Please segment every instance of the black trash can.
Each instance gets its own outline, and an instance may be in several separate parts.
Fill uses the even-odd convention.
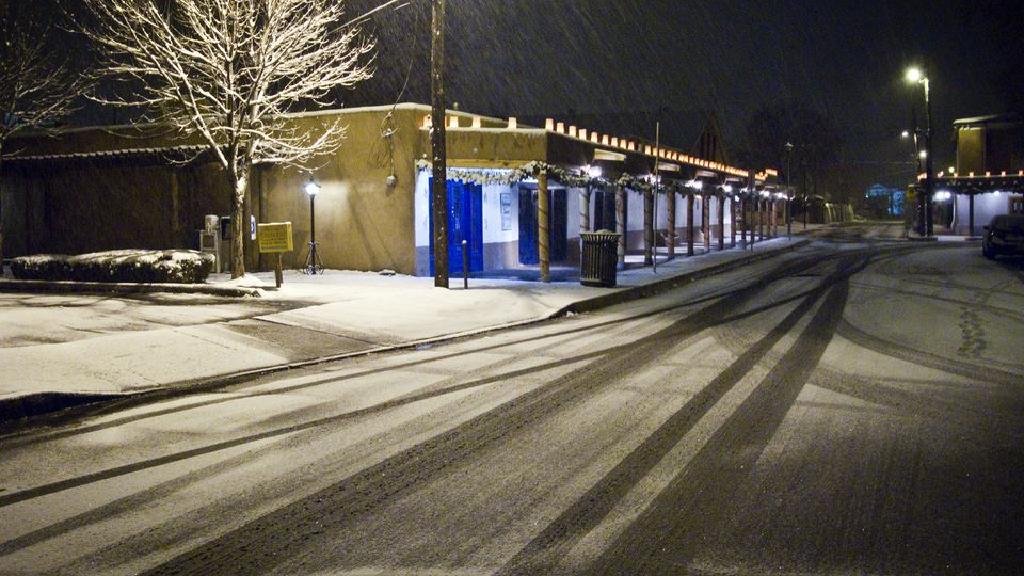
[[[581,258],[580,283],[585,286],[608,287],[615,287],[617,282],[617,257],[620,234],[605,230],[601,230],[593,233],[581,233]]]

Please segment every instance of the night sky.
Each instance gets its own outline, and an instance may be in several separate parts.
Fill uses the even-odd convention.
[[[845,141],[842,162],[860,167],[865,179],[901,186],[912,176],[909,147],[898,139],[900,129],[909,127],[912,106],[923,101],[922,91],[903,82],[904,67],[913,62],[925,66],[932,81],[937,168],[952,161],[952,119],[1022,108],[1024,93],[1024,2],[1011,0],[892,1],[811,0],[758,2],[737,0],[448,0],[448,95],[465,110],[498,116],[527,116],[659,109],[714,110],[722,122],[728,150],[738,157],[745,146],[745,127],[755,109],[781,99],[800,99],[834,119]],[[344,96],[346,106],[391,103],[398,97],[408,71],[412,70],[403,100],[429,102],[429,1],[411,0],[409,6],[379,15],[365,28],[379,37],[379,66],[376,78]],[[380,0],[351,0],[350,15],[360,14]],[[666,140],[685,146],[693,135],[667,135]]]

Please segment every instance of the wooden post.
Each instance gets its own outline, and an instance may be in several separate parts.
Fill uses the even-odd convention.
[[[675,257],[676,232],[675,228],[676,212],[676,194],[673,188],[666,191],[667,197],[667,207],[666,211],[667,223],[667,251],[669,260]]]
[[[740,201],[739,212],[740,217],[742,221],[741,234],[741,241],[745,246],[747,242],[747,220],[746,211],[748,207],[748,202],[745,198],[741,197]]]
[[[432,194],[433,205],[434,267],[435,287],[449,288],[448,238],[447,175],[446,154],[446,105],[444,83],[445,37],[444,33],[445,17],[445,0],[432,0],[431,92],[432,96],[432,128],[431,132],[433,173]]]
[[[545,283],[550,282],[549,239],[549,208],[548,177],[545,171],[542,171],[538,177],[539,184],[538,195],[538,241],[541,281]]]
[[[627,220],[625,201],[625,188],[619,185],[615,185],[614,191],[615,197],[616,223],[616,232],[620,235],[618,247],[618,262],[620,270],[625,268],[625,258],[626,246]]]
[[[710,230],[709,197],[705,192],[702,196],[701,216],[702,228],[702,233],[704,240],[704,245],[705,253],[710,252],[711,248]]]
[[[719,194],[716,196],[717,202],[719,226],[718,235],[718,248],[720,251],[724,250],[724,222],[725,224],[724,215],[724,206],[725,194]]]
[[[687,256],[694,256],[694,194],[690,191],[687,195]]]
[[[275,266],[275,283],[277,288],[282,287],[283,283],[283,258],[282,253],[276,253]]]
[[[653,214],[654,206],[654,192],[648,189],[644,194],[644,265],[648,266],[653,264],[654,228],[654,218]]]
[[[748,201],[748,208],[750,220],[750,245],[756,244],[758,229],[757,230],[758,223],[756,219],[759,208],[760,199],[755,190],[750,201]]]

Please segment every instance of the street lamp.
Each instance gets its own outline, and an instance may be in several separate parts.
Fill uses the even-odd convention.
[[[309,198],[310,206],[310,234],[309,249],[305,266],[304,273],[308,275],[314,275],[322,273],[324,268],[322,261],[318,252],[318,244],[316,240],[315,229],[315,198],[321,192],[321,187],[312,176],[305,184],[303,188]]]
[[[925,236],[931,236],[933,232],[932,217],[931,209],[934,184],[933,174],[932,139],[931,107],[930,100],[930,83],[928,78],[919,67],[910,67],[906,73],[906,80],[911,83],[923,85],[924,90],[926,119],[925,138],[925,146],[921,153],[920,158],[925,160]]]

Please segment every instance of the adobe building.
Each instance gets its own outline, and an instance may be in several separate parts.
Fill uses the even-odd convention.
[[[944,214],[955,234],[972,236],[981,232],[981,226],[989,223],[995,215],[1010,213],[1024,213],[1024,122],[1018,114],[1001,114],[958,119],[954,123],[956,134],[956,165],[938,173],[935,183],[933,201],[939,214]]]
[[[654,208],[657,243],[667,237],[669,197],[677,201],[673,228],[681,245],[692,227],[698,244],[730,231],[741,191],[770,185],[774,172],[752,172],[671,149],[548,120],[543,128],[520,126],[518,122],[450,110],[447,119],[450,272],[461,274],[461,242],[466,239],[472,273],[524,269],[538,265],[538,170],[548,173],[550,265],[575,265],[578,261],[580,231],[604,228],[625,232],[621,254],[642,251],[651,240],[644,227],[645,215]],[[199,233],[207,214],[229,215],[230,196],[225,179],[200,142],[183,140],[156,127],[115,126],[68,129],[53,138],[23,135],[8,147],[19,153],[4,158],[2,192],[5,257],[42,253],[77,253],[126,248],[199,248]],[[312,131],[339,118],[349,130],[338,152],[302,168],[261,165],[252,174],[245,218],[246,269],[267,271],[273,261],[258,254],[254,223],[292,221],[295,251],[285,255],[285,267],[302,268],[310,233],[310,203],[304,189],[311,176],[321,186],[315,204],[318,250],[327,268],[372,271],[386,269],[413,275],[432,275],[430,168],[430,107],[409,103],[396,105],[291,115],[287,121]],[[749,204],[778,215],[775,196],[756,196],[765,200]],[[662,194],[650,194],[656,165]],[[689,220],[685,196],[694,195],[694,218]]]

